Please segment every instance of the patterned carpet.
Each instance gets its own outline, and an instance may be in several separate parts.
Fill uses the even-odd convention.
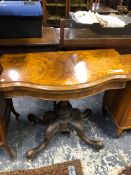
[[[79,160],[75,160],[71,161],[68,161],[61,163],[51,165],[39,168],[34,169],[22,170],[8,171],[4,172],[0,172],[0,175],[77,175],[75,174],[79,175],[83,175],[81,164],[81,161]]]
[[[104,141],[105,147],[101,151],[97,152],[93,150],[87,145],[78,139],[75,133],[69,135],[65,135],[58,133],[52,140],[47,148],[40,153],[38,157],[31,162],[27,160],[25,156],[28,149],[37,146],[41,141],[43,137],[43,132],[45,128],[42,126],[28,122],[27,115],[31,112],[42,118],[43,112],[53,107],[53,103],[50,101],[45,101],[29,97],[21,97],[13,99],[16,110],[20,113],[20,119],[17,123],[13,114],[12,115],[9,129],[8,138],[8,142],[13,152],[16,154],[17,158],[14,162],[11,161],[6,153],[0,148],[0,171],[14,170],[21,169],[28,169],[37,168],[55,163],[59,163],[64,162],[69,160],[80,159],[82,164],[84,175],[117,175],[125,167],[130,166],[131,161],[131,130],[124,131],[120,138],[115,138],[115,125],[111,119],[111,116],[106,117],[102,115],[101,109],[101,105],[103,93],[100,94],[90,97],[78,100],[72,100],[71,103],[74,107],[78,107],[82,111],[88,107],[92,108],[93,112],[89,119],[85,121],[85,133],[93,137],[99,138]]]

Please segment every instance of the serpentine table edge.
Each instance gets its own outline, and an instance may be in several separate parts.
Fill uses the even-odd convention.
[[[100,49],[102,50],[72,51],[47,52],[35,53],[7,54],[2,55],[0,59],[1,66],[0,69],[1,74],[0,79],[0,94],[5,101],[6,106],[9,108],[9,112],[13,112],[16,116],[17,119],[19,115],[15,110],[11,98],[17,96],[31,96],[44,99],[51,100],[60,101],[58,104],[54,103],[54,111],[47,111],[44,116],[49,119],[51,113],[51,118],[56,117],[55,121],[50,124],[47,128],[45,132],[45,138],[41,144],[35,148],[29,150],[26,155],[30,160],[43,150],[49,142],[53,134],[57,131],[63,131],[71,129],[70,126],[76,130],[78,135],[81,140],[97,149],[102,149],[104,145],[101,141],[91,139],[84,134],[82,118],[83,114],[77,109],[72,107],[70,103],[67,100],[80,98],[88,96],[110,89],[117,89],[124,88],[128,80],[130,80],[130,72],[126,68],[121,62],[119,53],[112,49]],[[6,141],[5,135],[2,135],[2,139],[4,137],[2,144],[13,160],[15,157],[11,151]],[[28,119],[38,123],[42,123],[45,121],[35,116],[30,115]],[[89,108],[84,115],[86,114],[86,116],[90,115],[91,111]],[[6,117],[5,114],[0,113],[0,115]]]
[[[69,51],[47,52],[31,53],[5,54],[1,56],[0,61],[3,68],[3,71],[0,78],[0,91],[4,94],[5,98],[8,98],[18,96],[31,96],[48,100],[63,100],[76,99],[93,95],[106,90],[111,89],[115,89],[124,88],[126,83],[130,78],[130,73],[127,69],[121,62],[119,58],[120,56],[118,52],[113,49],[101,49],[97,50],[77,51]]]

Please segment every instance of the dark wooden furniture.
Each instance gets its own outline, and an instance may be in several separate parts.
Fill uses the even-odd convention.
[[[19,115],[15,110],[13,106],[13,103],[11,98],[6,99],[4,98],[2,93],[0,93],[0,106],[1,104],[0,113],[0,147],[2,147],[9,155],[12,160],[16,159],[15,158],[15,157],[10,148],[8,145],[6,137],[7,137],[8,127],[10,119],[11,112],[12,112],[16,115],[16,119],[18,119]]]
[[[47,128],[45,132],[45,136],[42,143],[37,147],[32,149],[27,152],[27,158],[32,158],[34,157],[47,146],[50,140],[54,134],[58,131],[69,131],[76,130],[77,134],[81,140],[97,149],[101,149],[103,146],[103,142],[95,140],[89,138],[84,134],[83,129],[84,125],[82,119],[90,114],[91,110],[87,110],[83,115],[78,109],[72,107],[68,100],[75,99],[88,96],[110,89],[115,89],[124,88],[127,80],[129,80],[130,76],[129,72],[123,65],[120,61],[118,52],[112,49],[105,49],[101,50],[79,51],[44,52],[36,53],[10,54],[4,54],[1,58],[1,64],[3,68],[3,71],[0,77],[0,90],[4,98],[10,98],[16,96],[24,96],[24,95],[36,97],[44,99],[59,101],[58,103],[54,103],[54,111],[49,111],[44,114],[44,120],[40,119],[36,117],[36,122],[40,122],[44,123],[45,118],[48,119],[49,126]],[[34,118],[29,114],[29,120],[34,120]]]
[[[13,104],[13,102],[11,98],[6,99],[4,98],[2,93],[0,91],[0,106],[1,104],[0,111],[0,147],[2,147],[9,155],[12,160],[16,159],[15,158],[15,157],[10,148],[8,145],[6,137],[7,137],[8,127],[10,119],[11,112],[13,112],[16,117],[17,121],[19,117],[19,115],[15,110]],[[0,63],[0,76],[3,71],[3,67],[1,65]]]
[[[44,17],[44,25],[49,26],[59,27],[60,25],[60,20],[63,19],[68,19],[69,17],[69,12],[75,12],[79,10],[84,11],[82,10],[86,11],[90,10],[95,12],[107,14],[112,13],[117,13],[117,10],[115,10],[109,7],[105,6],[105,4],[101,3],[102,2],[98,0],[92,1],[94,0],[42,0],[43,11]]]
[[[67,18],[68,16],[68,1],[70,0],[43,0],[42,2],[43,6],[44,18],[44,25],[47,26],[55,26],[55,27],[57,26],[58,28],[61,17],[62,18]]]
[[[44,18],[44,25],[50,26],[54,26],[56,27],[60,26],[60,19],[67,19],[69,17],[69,13],[70,11],[85,10],[89,10],[89,4],[91,7],[90,3],[91,4],[90,0],[89,1],[85,0],[43,0],[42,2],[43,6]]]
[[[65,19],[61,20],[61,24],[60,29],[56,29],[57,34],[59,39],[60,39],[60,47],[63,48],[69,49],[72,48],[108,48],[123,48],[127,49],[127,47],[130,51],[131,41],[131,35],[124,35],[116,34],[118,35],[104,34],[100,34],[96,32],[94,32],[91,28],[78,26],[70,27],[72,22],[72,20],[68,20]]]
[[[92,48],[120,48],[127,49],[127,47],[130,51],[131,40],[131,36],[129,35],[102,35],[94,33],[91,29],[85,28],[66,28],[67,24],[69,20],[61,20],[61,28],[54,29],[53,27],[44,27],[43,30],[43,34],[42,38],[32,38],[12,39],[0,39],[0,47],[7,47],[10,46],[36,46],[41,46],[44,48],[43,46],[49,46],[47,47],[54,46],[68,49],[73,48],[87,48],[85,49]],[[3,48],[2,49],[0,48],[2,50]]]
[[[4,148],[5,150],[13,160],[14,158],[14,156],[10,149],[6,140],[7,131],[8,127],[8,125],[10,118],[10,114],[11,112],[7,102],[4,98],[0,98],[0,106],[1,104],[0,113],[0,147]]]
[[[129,0],[116,0],[112,1],[109,0],[105,1],[105,4],[110,7],[114,9],[117,9],[119,14],[126,14],[130,11],[130,7],[131,1]]]
[[[59,41],[57,37],[56,33],[53,27],[43,27],[43,34],[41,38],[23,38],[19,39],[21,38],[17,39],[19,38],[15,39],[0,39],[0,46],[48,46],[59,45]]]
[[[111,112],[114,122],[115,120],[116,126],[116,136],[120,136],[123,130],[131,128],[131,81],[129,81],[124,89],[118,90],[109,90],[105,92],[104,96],[103,105],[103,109],[105,113],[105,107]],[[131,74],[131,55],[124,55],[120,57],[121,61],[125,67],[127,67],[128,70],[130,70],[130,76]]]
[[[95,10],[92,9],[93,12],[96,12],[100,14],[107,14],[114,13],[118,13],[118,11],[109,7],[108,7],[104,5],[99,5],[99,8],[93,9]]]
[[[121,4],[120,3],[123,1],[121,0],[116,0],[110,1],[112,0],[106,0],[105,3],[105,5],[114,9],[117,9],[117,6]]]
[[[92,8],[92,2],[93,4],[92,0],[69,0],[69,13],[70,11],[73,12],[80,10],[83,11],[81,10],[87,11]]]

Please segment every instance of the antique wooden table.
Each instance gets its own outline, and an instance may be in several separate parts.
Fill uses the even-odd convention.
[[[91,139],[86,136],[83,131],[84,126],[83,123],[83,118],[90,114],[91,110],[90,109],[86,110],[83,114],[77,109],[72,107],[68,100],[72,99],[76,99],[89,96],[109,89],[119,89],[125,87],[126,83],[130,78],[130,74],[128,70],[121,62],[119,53],[112,49],[103,49],[101,50],[77,51],[44,52],[34,53],[8,54],[4,54],[0,59],[0,62],[3,68],[0,78],[0,90],[4,98],[10,98],[18,96],[31,96],[47,100],[54,100],[54,111],[47,111],[44,116],[43,120],[38,118],[33,115],[29,115],[29,120],[39,123],[40,122],[48,122],[49,126],[47,127],[43,141],[38,147],[32,149],[27,152],[27,158],[32,158],[38,154],[41,150],[45,148],[48,144],[53,135],[58,131],[63,131],[76,130],[77,134],[81,140],[96,148],[97,149],[101,149],[103,146],[103,142]]]

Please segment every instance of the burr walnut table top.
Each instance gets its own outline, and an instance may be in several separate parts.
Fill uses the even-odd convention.
[[[5,54],[1,56],[0,61],[3,68],[3,71],[0,77],[0,91],[3,91],[6,97],[18,96],[23,95],[34,96],[40,98],[55,100],[64,100],[68,99],[79,98],[87,96],[92,95],[105,90],[115,88],[120,88],[124,87],[127,80],[129,80],[130,74],[127,68],[121,62],[119,53],[112,49],[100,49],[102,50],[72,51],[46,52],[13,54]]]
[[[126,55],[122,55],[121,54],[120,59],[123,65],[127,68],[130,73],[130,78],[131,76],[131,54],[124,54]]]

